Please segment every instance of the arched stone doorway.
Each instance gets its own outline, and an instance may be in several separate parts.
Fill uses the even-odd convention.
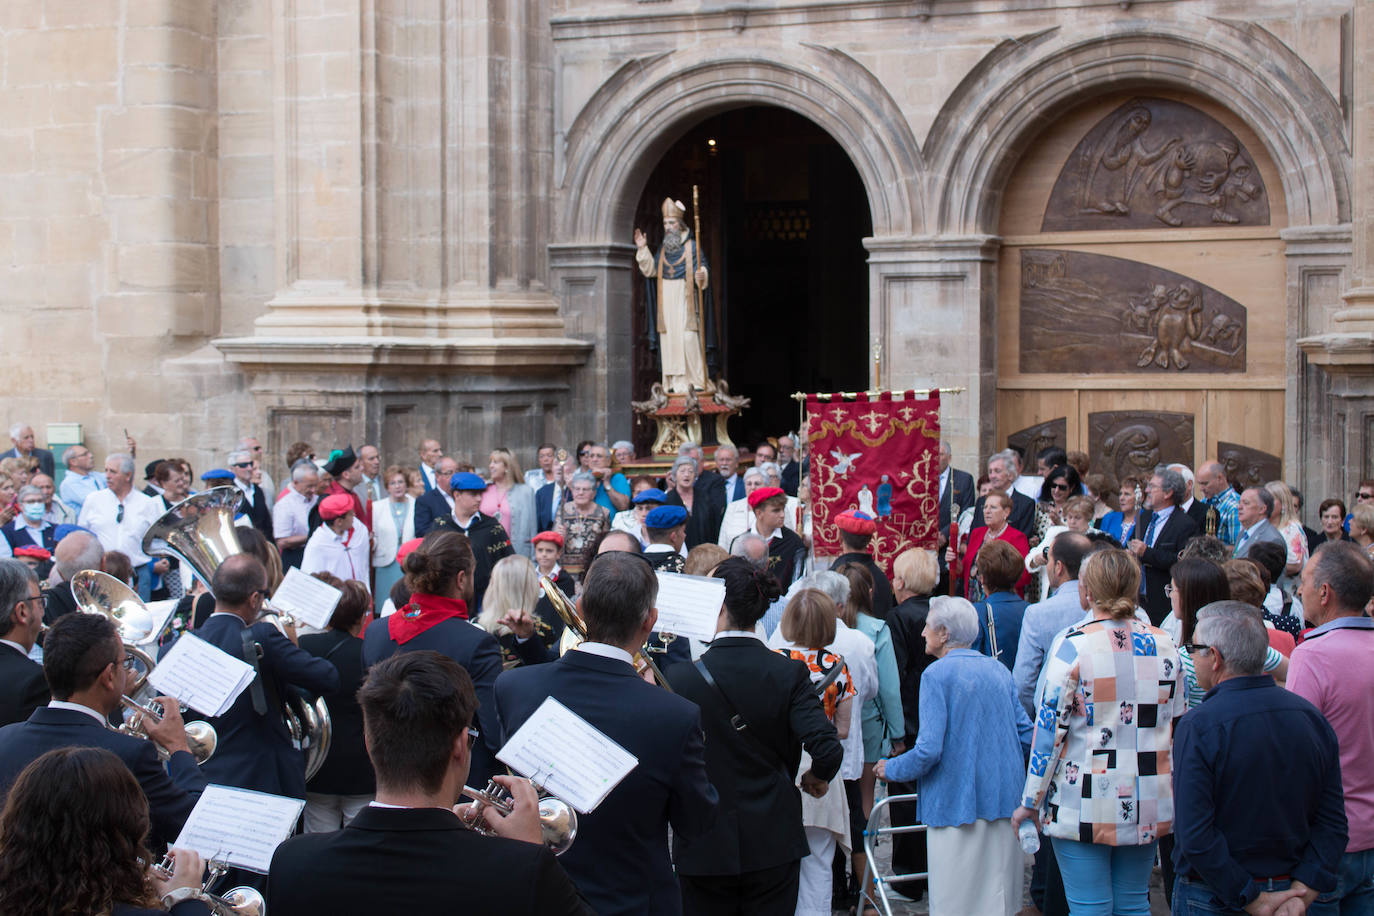
[[[748,106],[714,115],[690,127],[667,150],[649,176],[637,203],[635,220],[655,248],[662,237],[660,207],[665,196],[683,200],[691,211],[691,186],[700,187],[700,215],[704,250],[710,265],[719,349],[718,374],[729,382],[732,393],[751,397],[753,404],[730,424],[736,442],[747,445],[796,427],[796,405],[788,396],[795,391],[853,390],[867,385],[868,339],[868,274],[863,239],[872,234],[872,223],[861,177],[837,141],[808,118],[775,106]],[[634,395],[641,399],[658,376],[657,362],[644,345],[648,317],[644,308],[644,283],[634,283]],[[636,423],[636,445],[648,446],[653,432],[647,423]]]

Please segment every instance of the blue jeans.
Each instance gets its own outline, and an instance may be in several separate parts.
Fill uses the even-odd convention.
[[[1337,912],[1342,916],[1374,916],[1374,849],[1343,853],[1340,863],[1337,888],[1332,893],[1320,895],[1317,902],[1308,912],[1313,915],[1319,912],[1318,907],[1325,903],[1333,904],[1331,910],[1333,914]]]
[[[1061,873],[1071,916],[1150,916],[1148,886],[1158,843],[1139,846],[1113,846],[1063,839],[1056,836],[1053,840],[1053,848]]]
[[[1229,907],[1219,900],[1208,885],[1199,880],[1180,876],[1176,880],[1173,896],[1172,911],[1173,916],[1246,916],[1244,910]],[[1306,910],[1307,916],[1338,916],[1333,904],[1322,902],[1327,899],[1323,895]],[[1272,879],[1263,886],[1264,890],[1285,891],[1291,884],[1290,879]]]

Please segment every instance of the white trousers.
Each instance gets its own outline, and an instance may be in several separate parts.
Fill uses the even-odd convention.
[[[930,912],[935,916],[1013,916],[1021,909],[1025,857],[1009,818],[989,822],[984,820],[956,827],[930,827],[927,832]]]
[[[307,792],[304,813],[304,830],[308,833],[333,832],[347,825],[365,807],[373,800],[374,795],[342,795],[313,793]]]
[[[806,826],[805,833],[811,853],[800,860],[798,901],[795,911],[796,916],[831,916],[832,882],[832,865],[836,844],[836,838],[833,832],[817,827]]]

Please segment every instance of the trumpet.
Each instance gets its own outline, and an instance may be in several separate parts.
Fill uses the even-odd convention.
[[[560,855],[572,846],[577,834],[578,822],[576,811],[564,801],[552,796],[543,796],[539,802],[539,817],[543,843],[555,856]],[[471,829],[485,836],[496,836],[495,832],[485,822],[482,816],[482,808],[489,806],[508,816],[515,806],[508,792],[494,780],[490,780],[485,790],[478,790],[464,785],[461,795],[473,799],[476,803],[471,815],[463,820]]]
[[[184,727],[188,748],[198,764],[203,764],[213,756],[217,747],[218,735],[211,723],[198,720],[184,723]],[[145,739],[152,740],[143,727],[146,718],[161,720],[163,713],[161,705],[150,701],[146,706],[127,695],[121,695],[121,704],[135,714],[128,721],[117,729],[122,733]],[[154,741],[159,758],[164,761],[170,758],[170,752]]]
[[[560,588],[548,576],[540,575],[539,580],[541,589],[565,624],[565,629],[560,642],[560,656],[587,639],[586,627],[575,607]],[[643,649],[633,654],[636,671],[642,676],[646,671],[651,673],[656,683],[661,687],[673,693],[672,688],[657,665]],[[667,652],[667,639],[662,649],[649,649],[649,651]]]
[[[228,862],[212,858],[208,864],[208,874],[199,892],[199,897],[209,908],[213,916],[266,916],[267,908],[262,894],[254,888],[246,886],[232,888],[222,895],[209,894],[208,888],[228,871]],[[152,865],[150,871],[165,880],[172,878],[174,858],[170,851],[159,863]]]

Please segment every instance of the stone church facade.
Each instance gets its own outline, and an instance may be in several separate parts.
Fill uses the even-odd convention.
[[[1283,476],[1315,496],[1350,493],[1374,468],[1374,260],[1368,238],[1374,199],[1374,151],[1351,140],[1374,136],[1374,10],[1368,0],[1212,0],[1030,4],[977,0],[286,0],[10,0],[1,6],[0,173],[7,201],[0,228],[7,422],[82,422],[97,454],[134,432],[144,454],[183,453],[204,468],[242,432],[261,435],[277,462],[297,438],[323,449],[367,440],[408,461],[422,434],[437,434],[447,450],[479,460],[491,446],[630,434],[636,351],[632,230],[650,176],[682,134],[710,117],[747,106],[777,107],[812,121],[845,152],[868,198],[867,303],[858,303],[881,359],[883,387],[960,387],[943,404],[946,433],[962,467],[1009,441],[1087,449],[1110,478],[1166,460],[1226,456],[1239,476]]]

